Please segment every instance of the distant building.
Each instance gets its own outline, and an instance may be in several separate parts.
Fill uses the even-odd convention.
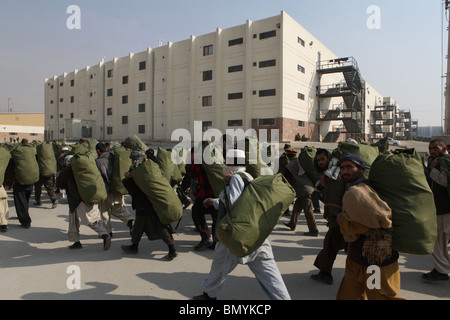
[[[40,141],[44,141],[44,129],[45,115],[41,113],[8,113],[6,114],[0,114],[0,143],[7,142],[16,142],[21,140],[24,138],[28,139],[30,142],[34,140]]]
[[[421,137],[428,137],[441,136],[443,133],[443,128],[440,126],[419,126],[417,132],[418,130],[418,136]]]
[[[356,59],[349,57],[339,57],[288,15],[282,11],[280,15],[226,29],[217,28],[215,32],[200,36],[192,36],[188,39],[145,51],[91,66],[45,80],[45,128],[48,139],[61,139],[76,140],[81,137],[108,141],[121,140],[136,133],[143,141],[160,140],[170,140],[174,130],[180,128],[188,129],[194,137],[194,122],[201,122],[203,131],[213,127],[225,133],[226,129],[279,129],[280,141],[293,141],[297,137],[304,137],[316,141],[340,141],[349,137],[371,139],[371,111],[383,102],[383,96],[362,78]]]

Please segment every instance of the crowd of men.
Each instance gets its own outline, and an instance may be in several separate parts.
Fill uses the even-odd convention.
[[[310,278],[328,284],[334,283],[332,272],[334,262],[339,251],[346,250],[347,254],[345,273],[337,294],[337,299],[401,299],[398,295],[400,288],[399,253],[394,250],[389,232],[392,228],[392,210],[379,196],[364,175],[366,167],[363,160],[353,153],[337,160],[327,149],[317,149],[314,164],[320,179],[315,185],[305,178],[305,173],[298,159],[298,151],[286,144],[279,162],[279,171],[295,189],[296,197],[292,211],[287,210],[284,215],[290,216],[290,221],[285,224],[288,230],[295,231],[301,212],[305,214],[308,230],[304,235],[314,237],[319,235],[315,215],[322,210],[319,202],[323,203],[323,216],[327,221],[328,230],[324,238],[323,245],[313,264],[319,271]],[[270,243],[266,239],[259,249],[247,257],[239,258],[218,241],[215,231],[218,223],[228,209],[224,199],[231,199],[231,207],[239,199],[245,188],[253,179],[245,170],[245,153],[240,150],[225,150],[224,178],[226,187],[219,197],[215,196],[204,166],[193,163],[186,166],[186,174],[177,191],[185,208],[192,202],[192,220],[200,236],[200,241],[193,249],[197,251],[215,250],[210,273],[203,283],[204,292],[193,299],[216,299],[227,275],[239,264],[247,264],[257,278],[267,298],[286,300],[290,297],[276,264]],[[58,189],[62,197],[67,197],[69,209],[69,225],[68,238],[73,243],[69,249],[81,249],[80,234],[80,222],[95,231],[103,241],[104,251],[110,248],[113,234],[110,220],[112,216],[118,218],[130,229],[131,245],[121,247],[126,254],[137,254],[140,241],[144,232],[150,240],[162,239],[167,245],[169,253],[164,257],[170,261],[177,257],[172,225],[162,225],[150,201],[134,182],[130,171],[124,174],[123,183],[132,199],[132,211],[126,207],[123,195],[111,190],[110,186],[113,174],[114,158],[110,152],[108,144],[99,142],[96,146],[97,157],[95,161],[105,184],[108,196],[101,204],[89,204],[82,200],[70,165],[73,154],[67,149],[58,150],[57,157],[59,168],[57,176],[39,181],[35,188],[35,205],[41,205],[41,190],[44,185],[52,202],[52,207],[56,208],[58,201],[54,188]],[[448,156],[448,147],[443,140],[436,139],[429,143],[429,162],[424,167],[434,198],[437,214],[437,237],[433,254],[434,269],[421,277],[428,281],[445,281],[449,279],[450,263],[448,248],[450,241],[450,200],[447,174],[439,165],[438,158]],[[31,226],[28,204],[34,185],[24,186],[12,184],[16,210],[23,227],[27,228]],[[9,213],[6,189],[0,186],[0,230],[6,233]],[[381,288],[368,289],[366,285],[368,274],[367,268],[374,265],[380,268]],[[154,150],[131,152],[132,166],[144,159],[155,161]],[[208,226],[207,215],[212,217],[212,225]]]

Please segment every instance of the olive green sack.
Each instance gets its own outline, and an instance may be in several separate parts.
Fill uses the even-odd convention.
[[[333,152],[333,156],[340,160],[345,156],[349,154],[355,154],[361,157],[364,163],[366,169],[363,175],[368,179],[373,161],[380,155],[380,147],[376,145],[362,144],[356,144],[345,142],[340,142],[337,147]]]
[[[308,176],[315,186],[316,182],[320,180],[321,176],[321,175],[317,170],[314,164],[314,161],[316,156],[317,150],[315,147],[311,147],[305,146],[301,151],[299,156],[298,156],[300,163]]]
[[[158,165],[154,161],[145,159],[135,170],[131,171],[132,178],[136,184],[146,195],[148,199],[152,204],[154,209],[158,216],[160,221],[164,225],[168,225],[181,219],[183,215],[183,208],[181,202],[168,181],[163,175]]]
[[[83,201],[84,202],[91,205],[95,204],[99,204],[107,199],[107,193],[104,181],[96,164],[94,159],[89,152],[86,154],[75,154],[70,163],[73,170],[74,176],[78,191]]]
[[[45,177],[51,177],[57,173],[57,162],[54,151],[53,144],[51,143],[43,143],[36,146],[37,155],[37,159],[39,167],[40,172],[40,176]]]
[[[2,186],[4,182],[5,177],[5,173],[11,158],[11,154],[10,151],[5,148],[0,146],[0,186]]]
[[[39,181],[39,167],[38,163],[36,159],[36,147],[31,144],[27,143],[17,145],[12,151],[11,149],[11,154],[15,164],[15,176],[16,180],[19,184],[26,185],[31,185]]]
[[[113,175],[110,186],[112,191],[124,195],[128,195],[128,190],[124,186],[122,182],[125,172],[128,172],[132,162],[130,158],[131,150],[124,147],[120,145],[115,145],[111,150],[112,155],[113,153],[114,159],[114,164]]]
[[[369,179],[380,197],[383,200],[389,205],[392,210],[393,234],[393,246],[395,250],[405,253],[422,255],[429,254],[433,252],[437,231],[436,212],[433,194],[426,179],[420,155],[413,149],[405,149],[392,152],[387,152],[379,156],[372,164]]]
[[[216,234],[219,241],[223,244],[234,254],[239,257],[247,256],[257,250],[263,243],[271,233],[283,214],[295,198],[296,194],[294,189],[282,174],[261,176],[250,182],[244,190],[241,196],[236,202],[231,210],[231,214],[227,209],[227,213],[217,225]]]

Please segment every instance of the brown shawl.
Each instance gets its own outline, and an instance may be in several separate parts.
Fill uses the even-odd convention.
[[[358,223],[369,228],[368,232],[364,234],[365,236],[362,255],[372,264],[380,264],[392,255],[392,236],[390,232],[392,228],[392,211],[388,205],[378,195],[370,186],[365,183],[361,183],[352,187],[344,194],[343,203],[344,217],[349,221]],[[344,235],[344,239],[348,242],[356,241],[360,235]]]

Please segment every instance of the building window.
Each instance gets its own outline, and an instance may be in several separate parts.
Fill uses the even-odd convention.
[[[243,71],[243,65],[238,65],[236,66],[231,66],[228,68],[228,72],[231,73],[235,72],[239,72]]]
[[[123,76],[122,79],[122,84],[128,84],[129,78],[128,76]]]
[[[302,45],[304,48],[305,46],[305,42],[302,38],[298,37],[298,43]]]
[[[70,118],[73,119],[74,117],[74,113],[70,113]]]
[[[241,44],[243,44],[243,38],[239,38],[235,39],[229,41],[229,46],[233,46]]]
[[[138,107],[138,112],[140,113],[144,113],[146,110],[146,105],[145,103],[143,104],[139,104]]]
[[[124,95],[126,96],[122,96],[122,104],[128,104],[128,95]]]
[[[112,89],[107,89],[107,96],[109,97],[113,96],[113,89],[111,88]]]
[[[243,93],[241,92],[237,93],[232,93],[228,94],[228,100],[232,100],[241,99],[243,98]]]
[[[122,124],[128,124],[128,116],[122,116]]]
[[[276,89],[270,89],[266,90],[260,90],[259,93],[259,97],[276,96]]]
[[[62,119],[63,118],[63,114],[60,114],[60,118]]]
[[[213,53],[213,45],[209,45],[204,47],[203,48],[203,56],[205,56],[212,55]]]
[[[243,125],[243,120],[229,120],[228,123],[228,127],[238,127]]]
[[[71,96],[70,99],[70,103],[74,103],[75,101],[75,100],[74,96]]]
[[[141,61],[139,64],[139,70],[145,70],[146,68],[146,61]]]
[[[50,104],[53,104],[54,102],[54,100],[50,100]]]
[[[270,31],[262,33],[259,34],[259,39],[261,40],[273,37],[276,37],[276,30],[271,30],[273,31]]]
[[[298,66],[298,71],[304,73],[305,73],[305,68],[303,66],[299,65]]]
[[[212,128],[212,121],[203,121],[202,124],[202,131],[204,132],[211,128]]]
[[[144,81],[143,83],[139,83],[139,92],[145,91],[146,89],[146,84]]]
[[[71,87],[74,87],[75,83],[75,80],[72,79],[71,82]]]
[[[276,66],[276,59],[271,59],[273,60],[260,61],[259,64],[259,68],[263,68]]]
[[[60,99],[61,104],[64,100],[63,98],[60,98]]]
[[[107,71],[107,77],[109,78],[113,77],[113,70],[111,69]]]
[[[107,127],[107,135],[112,135],[113,133],[113,127]]]
[[[304,121],[298,121],[298,126],[301,127],[305,127],[306,126],[306,122]]]
[[[274,126],[275,124],[275,118],[269,118],[265,119],[259,119],[259,126]]]
[[[213,76],[213,74],[212,70],[207,70],[209,71],[204,71],[203,74],[203,81],[207,81],[212,80]]]
[[[60,84],[60,87],[62,87],[64,83],[62,81]]]
[[[203,107],[212,106],[212,96],[203,96],[202,99],[202,105]]]
[[[301,93],[298,93],[298,99],[303,100],[305,100],[305,95]]]
[[[111,108],[107,108],[107,116],[112,116],[113,114],[113,109]]]
[[[145,125],[139,125],[138,129],[138,133],[141,134],[145,134]]]

